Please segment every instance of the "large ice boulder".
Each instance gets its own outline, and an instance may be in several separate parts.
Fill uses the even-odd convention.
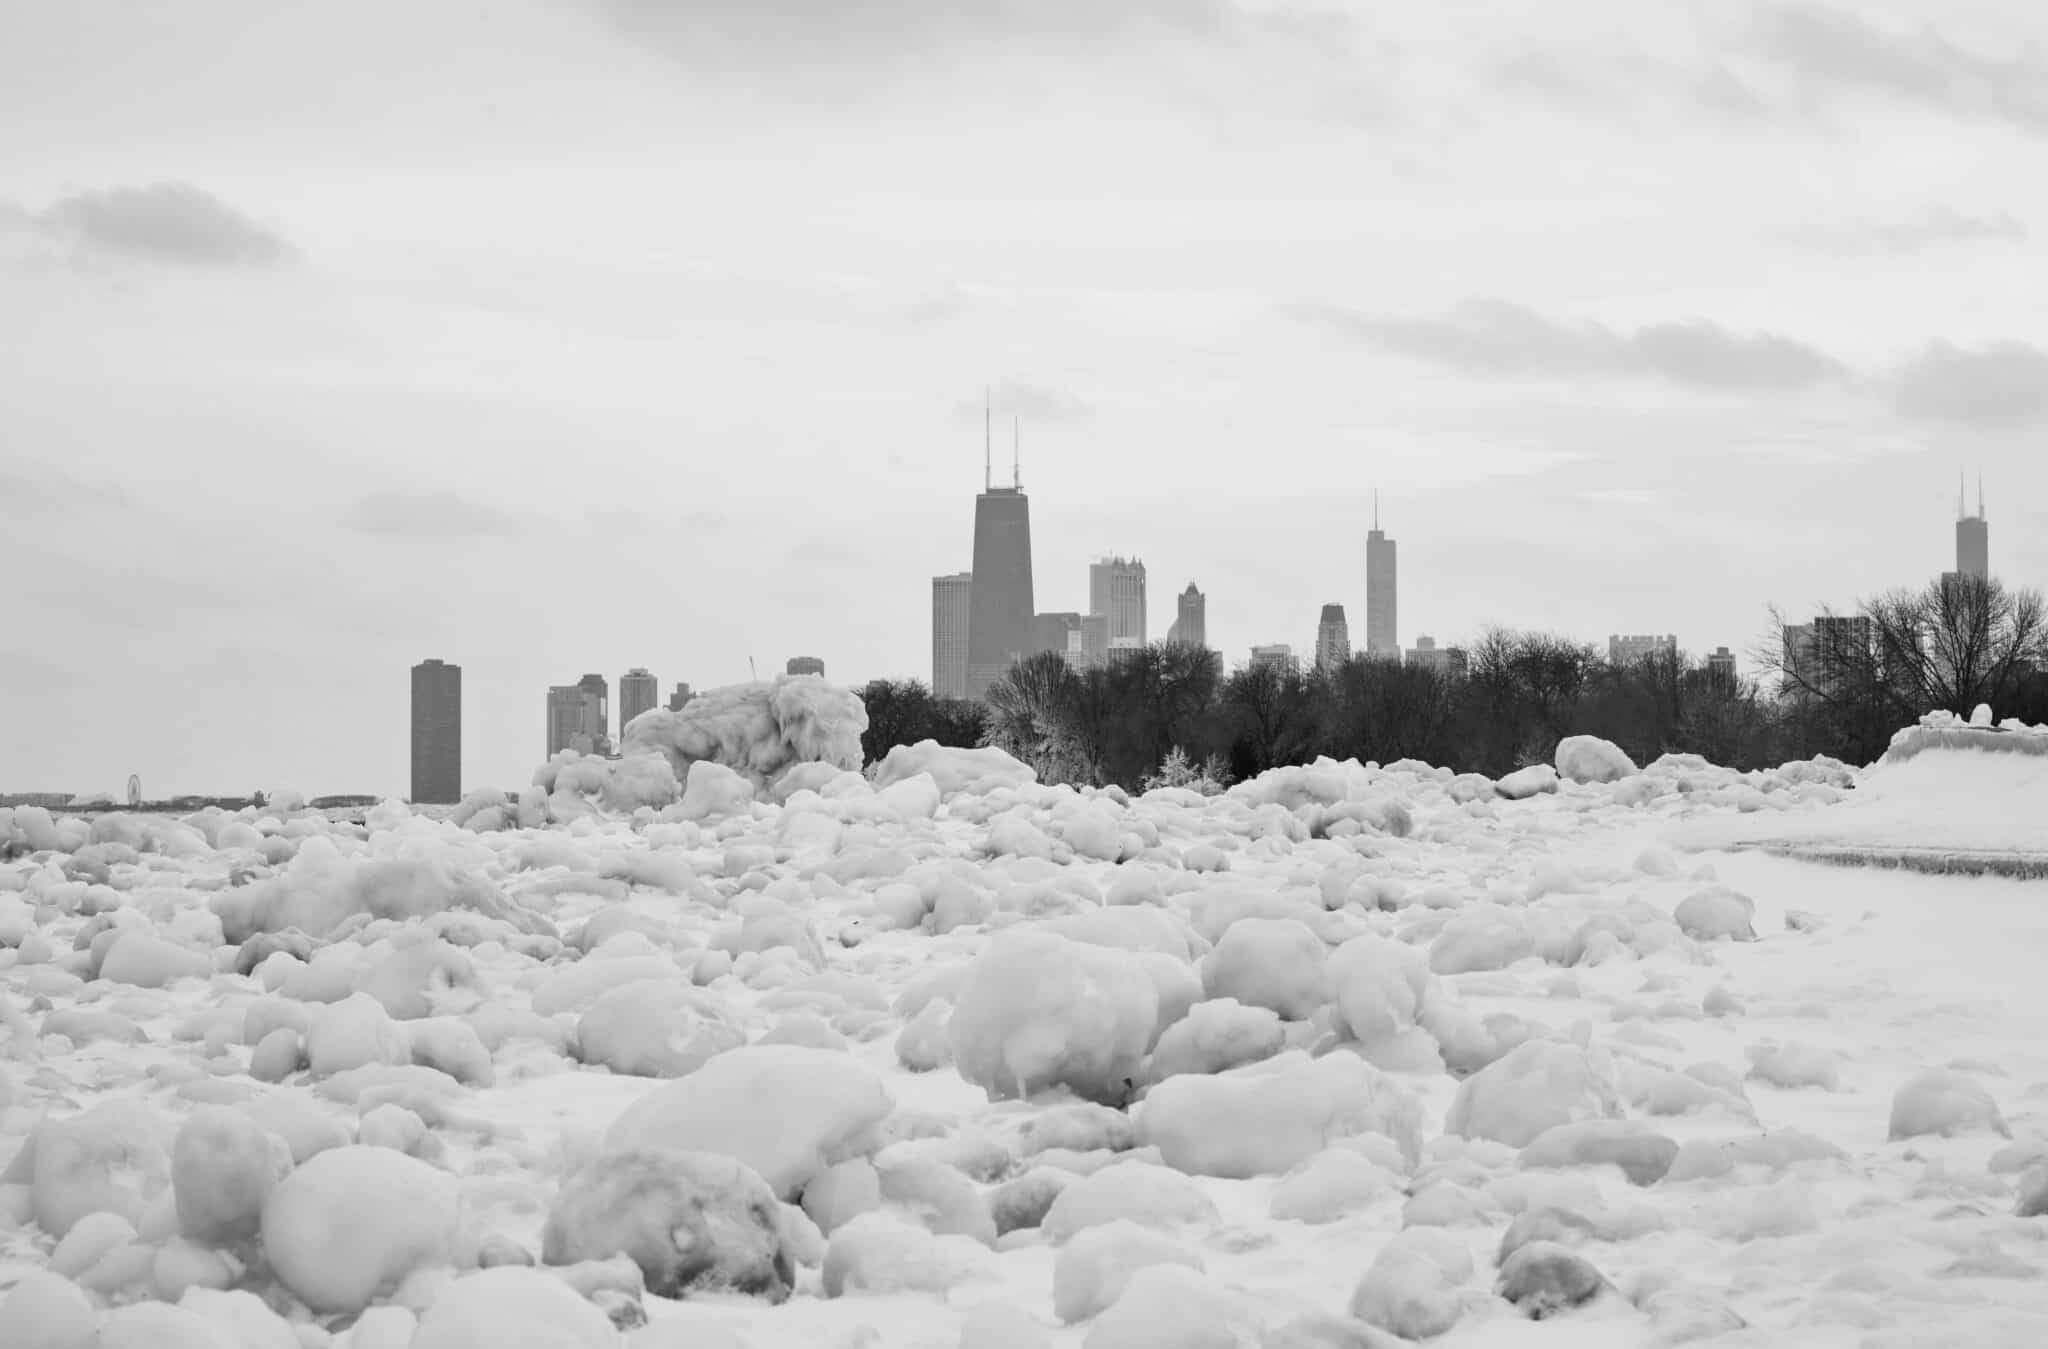
[[[1422,1110],[1419,1101],[1387,1075],[1354,1054],[1340,1051],[1317,1058],[1298,1051],[1213,1076],[1177,1076],[1155,1085],[1136,1111],[1139,1143],[1158,1147],[1165,1163],[1187,1173],[1237,1179],[1285,1173],[1321,1151],[1335,1138],[1374,1132],[1392,1139],[1411,1160],[1419,1153]]]
[[[1707,941],[1719,940],[1754,941],[1754,903],[1745,895],[1723,886],[1711,886],[1688,895],[1675,908],[1673,918],[1682,932],[1696,940]]]
[[[1563,738],[1556,747],[1554,765],[1558,775],[1575,783],[1585,784],[1614,782],[1637,773],[1638,767],[1626,752],[1610,741],[1592,735],[1576,735]]]
[[[814,1176],[838,1162],[873,1152],[879,1142],[875,1129],[893,1108],[893,1100],[878,1076],[847,1053],[799,1045],[750,1045],[720,1054],[690,1075],[668,1082],[643,1096],[612,1124],[604,1137],[604,1151],[613,1154],[643,1150],[717,1153],[737,1159],[759,1174],[782,1199],[794,1199]]]
[[[329,837],[315,835],[305,838],[282,871],[221,892],[210,902],[228,942],[239,944],[257,933],[276,933],[295,928],[313,939],[325,938],[360,915],[397,921],[426,918],[453,909],[466,909],[509,923],[521,932],[544,933],[551,929],[544,919],[508,901],[482,870],[461,865],[459,855],[449,850],[376,857],[344,856]]]
[[[623,730],[620,747],[622,757],[650,751],[665,755],[677,779],[686,780],[691,763],[712,760],[738,772],[764,795],[775,779],[797,762],[820,762],[855,771],[862,765],[861,735],[869,727],[866,708],[857,694],[814,675],[782,676],[770,680],[715,688],[699,694],[677,711],[654,709],[637,716]]]
[[[1062,1243],[1090,1228],[1123,1220],[1156,1230],[1214,1226],[1220,1216],[1214,1203],[1192,1179],[1178,1171],[1138,1160],[1108,1165],[1064,1187],[1053,1200],[1038,1227],[1051,1242]]]
[[[1467,1247],[1446,1229],[1433,1227],[1410,1227],[1394,1235],[1381,1249],[1353,1292],[1350,1307],[1352,1316],[1407,1340],[1425,1340],[1445,1334],[1458,1322],[1466,1306],[1461,1292],[1474,1274],[1474,1263]]]
[[[1246,1007],[1230,997],[1200,1002],[1163,1031],[1154,1046],[1147,1067],[1148,1080],[1156,1082],[1180,1074],[1213,1074],[1275,1056],[1286,1046],[1286,1030],[1278,1014],[1265,1007]]]
[[[1259,1342],[1257,1317],[1240,1298],[1219,1287],[1207,1274],[1176,1263],[1149,1265],[1134,1272],[1119,1299],[1092,1324],[1081,1344],[1083,1349],[1240,1349]]]
[[[407,1349],[473,1349],[487,1345],[497,1349],[616,1349],[620,1336],[606,1314],[560,1279],[530,1268],[503,1266],[468,1273],[445,1288],[420,1317]]]
[[[241,1112],[224,1106],[201,1106],[179,1127],[172,1150],[171,1181],[180,1230],[189,1241],[205,1245],[230,1245],[257,1235],[266,1199],[293,1165],[289,1145]]]
[[[92,1349],[99,1312],[88,1295],[69,1279],[49,1271],[31,1269],[0,1298],[0,1343],[16,1349]]]
[[[745,1044],[746,1032],[726,1019],[721,1003],[700,990],[677,982],[640,979],[609,989],[590,1004],[576,1024],[576,1046],[578,1061],[624,1075],[673,1078],[691,1073],[713,1057]]]
[[[1894,1095],[1890,1113],[1888,1136],[1893,1141],[1928,1135],[1950,1136],[1979,1130],[2009,1137],[2013,1136],[1993,1097],[1981,1083],[1958,1070],[1934,1069],[1920,1073],[1903,1084]]]
[[[895,745],[873,769],[873,783],[878,792],[922,774],[931,777],[944,797],[987,794],[999,789],[1020,787],[1036,781],[1036,770],[996,747],[966,748],[942,746],[931,739],[911,745]]]
[[[134,1099],[114,1099],[65,1119],[45,1123],[36,1128],[16,1166],[28,1159],[32,1209],[37,1224],[54,1237],[62,1238],[80,1219],[97,1212],[111,1212],[135,1223],[169,1183],[171,1130],[166,1121],[150,1106]]]
[[[984,1089],[992,1100],[1027,1097],[1051,1087],[1064,1087],[1083,1099],[1119,1105],[1133,1093],[1159,1017],[1159,992],[1141,957],[1041,931],[1020,928],[996,935],[968,969],[948,1028],[959,1075]]]
[[[261,1221],[262,1250],[283,1286],[318,1313],[357,1312],[416,1270],[456,1264],[463,1254],[464,1227],[456,1178],[430,1165],[388,1148],[354,1145],[323,1151],[277,1183],[264,1205]]]
[[[1202,977],[1207,998],[1233,998],[1244,1005],[1267,1008],[1288,1020],[1306,1020],[1328,1001],[1326,967],[1329,951],[1323,940],[1306,923],[1291,918],[1244,918],[1232,924],[1203,962]],[[1102,912],[1159,913],[1153,908]]]
[[[1539,795],[1556,793],[1560,779],[1557,771],[1549,764],[1535,764],[1515,771],[1499,779],[1493,786],[1498,795],[1509,800],[1524,800]]]
[[[1588,1119],[1618,1118],[1622,1112],[1609,1068],[1576,1044],[1533,1039],[1517,1046],[1461,1083],[1445,1119],[1445,1132],[1465,1137],[1490,1139],[1514,1148],[1525,1148],[1549,1128]]]
[[[778,1303],[788,1298],[794,1279],[792,1256],[784,1241],[776,1196],[758,1174],[730,1156],[676,1151],[626,1151],[597,1159],[566,1180],[548,1217],[543,1236],[542,1258],[553,1266],[627,1255],[641,1268],[647,1291],[664,1298],[681,1298],[693,1292],[735,1292],[761,1296]]]
[[[1058,1250],[1053,1269],[1054,1312],[1060,1321],[1069,1324],[1091,1318],[1115,1303],[1139,1269],[1170,1263],[1201,1271],[1204,1263],[1198,1254],[1155,1230],[1121,1219],[1084,1230]]]

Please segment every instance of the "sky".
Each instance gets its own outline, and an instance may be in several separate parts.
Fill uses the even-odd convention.
[[[465,785],[522,786],[543,757],[545,688],[636,666],[707,689],[816,654],[836,682],[930,675],[930,577],[968,568],[990,390],[1001,478],[1015,427],[1031,509],[1038,608],[1085,609],[1087,562],[1117,552],[1146,562],[1155,638],[1189,580],[1208,594],[1209,639],[1235,664],[1258,642],[1311,647],[1321,605],[1342,602],[1362,635],[1370,503],[1399,547],[1399,637],[1456,641],[1495,623],[1572,635],[1673,631],[1688,651],[1757,647],[1775,604],[1794,616],[1929,579],[1952,564],[1958,474],[1984,478],[1994,572],[2012,584],[2048,585],[2048,8],[2035,1],[1460,0],[1405,6],[1250,0],[471,0],[288,7],[243,0],[0,2],[0,696],[0,791],[228,792],[401,793],[407,788],[409,666],[431,656],[464,666]]]

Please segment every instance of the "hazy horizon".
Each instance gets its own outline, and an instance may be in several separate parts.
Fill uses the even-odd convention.
[[[0,661],[16,723],[0,756],[0,791],[223,792],[404,792],[410,665],[433,656],[463,666],[465,785],[522,785],[542,759],[545,689],[597,671],[612,687],[629,666],[708,689],[815,654],[835,681],[930,676],[930,577],[967,570],[990,384],[999,481],[1019,416],[1039,611],[1085,610],[1087,562],[1113,552],[1145,561],[1154,639],[1190,579],[1207,594],[1209,643],[1238,664],[1256,642],[1311,647],[1320,606],[1340,602],[1361,636],[1372,492],[1400,555],[1400,641],[1463,639],[1494,623],[1574,635],[1673,631],[1691,652],[1753,646],[1774,603],[1798,617],[1950,568],[1957,473],[1985,480],[1993,574],[2014,585],[2048,582],[2048,307],[2043,304],[2048,11],[2017,1],[1525,6],[1498,0],[1384,13],[1264,0],[817,3],[813,0],[516,0],[484,10],[363,3],[343,13],[196,1],[175,7],[0,2],[0,479],[8,598]]]

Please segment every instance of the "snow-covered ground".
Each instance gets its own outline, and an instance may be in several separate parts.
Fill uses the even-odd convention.
[[[1993,755],[1944,750],[1858,775],[1823,763],[1746,776],[1676,758],[1641,770],[1582,744],[1506,787],[1413,765],[1284,769],[1215,797],[1048,789],[992,751],[901,750],[871,778],[812,763],[770,781],[682,763],[687,786],[655,770],[554,765],[526,803],[478,801],[441,819],[380,805],[360,827],[294,809],[170,818],[0,813],[0,1220],[0,1346],[564,1345],[1163,1349],[1541,1345],[2040,1346],[2048,1335],[2048,992],[2048,885],[1833,869],[1765,855],[1697,850],[1724,822],[1795,821],[1811,835],[1881,805],[1895,834],[1929,818],[1999,820],[1998,846],[2042,816],[2043,787]]]

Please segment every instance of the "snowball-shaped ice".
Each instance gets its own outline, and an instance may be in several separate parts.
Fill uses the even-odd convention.
[[[877,1159],[881,1198],[891,1207],[908,1212],[935,1234],[964,1236],[993,1247],[998,1232],[987,1200],[961,1170],[937,1160],[915,1156],[894,1156],[886,1151]],[[999,1153],[1000,1162],[1008,1163],[1008,1155]]]
[[[29,1270],[0,1299],[0,1343],[15,1349],[92,1349],[99,1314],[88,1295],[69,1279],[45,1270]]]
[[[962,1318],[957,1349],[1051,1349],[1051,1333],[1022,1308],[1008,1302],[985,1302],[969,1310]]]
[[[1400,1192],[1402,1180],[1354,1147],[1337,1146],[1323,1150],[1287,1174],[1273,1189],[1269,1209],[1271,1218],[1315,1224],[1334,1222],[1360,1212],[1370,1203]]]
[[[97,1336],[92,1342],[94,1349],[228,1349],[233,1342],[219,1327],[191,1310],[157,1301],[146,1301],[116,1308],[101,1319]]]
[[[449,1284],[420,1317],[408,1349],[473,1349],[487,1345],[495,1349],[617,1349],[619,1334],[606,1314],[559,1279],[537,1270],[515,1266],[503,1266],[469,1273]]]
[[[1633,760],[1618,746],[1609,741],[1590,735],[1578,735],[1563,738],[1557,746],[1554,759],[1557,775],[1580,784],[1614,782],[1640,771]]]
[[[555,1265],[600,1260],[624,1253],[641,1268],[647,1290],[659,1297],[681,1298],[693,1292],[734,1291],[781,1302],[788,1297],[794,1278],[792,1257],[784,1241],[776,1197],[759,1175],[727,1155],[674,1151],[629,1151],[604,1155],[567,1179],[549,1215],[543,1237],[543,1259]]]
[[[1064,1086],[1085,1099],[1114,1104],[1127,1100],[1134,1087],[1158,1017],[1160,997],[1139,958],[1041,931],[1018,929],[996,935],[968,970],[948,1030],[960,1076],[984,1089],[992,1100],[1027,1096],[1051,1086]]]
[[[2011,1137],[2011,1131],[1989,1091],[1973,1077],[1951,1069],[1931,1069],[1913,1077],[1896,1090],[1891,1107],[1888,1137],[1893,1141],[1926,1135],[1950,1136],[1980,1130]]]
[[[283,1139],[261,1128],[244,1113],[223,1106],[201,1106],[179,1127],[172,1150],[171,1181],[180,1230],[187,1239],[205,1245],[225,1245],[249,1239],[258,1233],[264,1203],[275,1186],[292,1168],[291,1151]]]
[[[1616,1118],[1621,1114],[1616,1092],[1606,1068],[1579,1046],[1555,1041],[1529,1040],[1461,1083],[1445,1120],[1445,1132],[1469,1138],[1486,1138],[1518,1148],[1527,1146],[1548,1128],[1585,1119]]]
[[[1267,1008],[1288,1020],[1307,1020],[1328,1000],[1327,944],[1303,922],[1289,918],[1245,918],[1231,925],[1202,964],[1204,993],[1211,998],[1231,998],[1247,1006]],[[1106,913],[1160,913],[1155,908],[1102,910]]]
[[[1496,1288],[1497,1294],[1531,1319],[1542,1320],[1590,1301],[1611,1285],[1585,1257],[1563,1245],[1546,1241],[1533,1241],[1517,1249],[1502,1264]]]
[[[1258,1337],[1251,1317],[1238,1300],[1217,1288],[1205,1274],[1180,1264],[1149,1264],[1132,1274],[1120,1298],[1092,1324],[1082,1343],[1083,1349],[1242,1349]]]
[[[607,990],[589,1006],[577,1023],[576,1041],[578,1061],[624,1075],[671,1078],[690,1074],[716,1055],[746,1043],[746,1032],[725,1019],[719,1002],[695,988],[677,982],[640,980]]]
[[[212,962],[204,953],[163,939],[146,930],[130,930],[119,934],[106,952],[99,970],[100,979],[147,988],[163,988],[180,979],[210,977],[214,969]]]
[[[1140,1143],[1158,1147],[1165,1163],[1187,1173],[1237,1179],[1284,1173],[1317,1153],[1334,1139],[1372,1131],[1390,1137],[1411,1157],[1420,1150],[1421,1104],[1387,1075],[1354,1054],[1338,1052],[1317,1059],[1297,1052],[1214,1076],[1178,1076],[1155,1086],[1136,1111]]]
[[[316,1077],[324,1077],[372,1064],[404,1064],[411,1061],[407,1036],[381,1004],[368,993],[356,993],[317,1012],[306,1039],[306,1055],[309,1068]]]
[[[1430,1339],[1450,1331],[1465,1310],[1461,1290],[1471,1279],[1475,1268],[1469,1251],[1459,1239],[1439,1227],[1409,1227],[1396,1234],[1384,1245],[1355,1288],[1349,1305],[1352,1316],[1408,1340]]]
[[[282,1284],[317,1312],[356,1312],[415,1270],[458,1262],[463,1221],[455,1178],[431,1166],[390,1149],[352,1145],[320,1152],[278,1183],[264,1205],[261,1222],[262,1249]]]
[[[1122,1219],[1083,1230],[1061,1248],[1055,1259],[1053,1273],[1054,1312],[1060,1321],[1070,1324],[1093,1317],[1114,1304],[1138,1270],[1154,1265],[1176,1264],[1200,1271],[1204,1267],[1200,1255],[1150,1228]]]
[[[1752,941],[1756,939],[1753,925],[1754,903],[1748,897],[1726,887],[1714,886],[1690,894],[1675,907],[1673,918],[1683,933],[1697,940],[1708,941],[1724,939],[1736,941]]]
[[[882,1294],[914,1292],[945,1294],[961,1283],[992,1273],[993,1258],[983,1246],[965,1237],[936,1235],[882,1210],[856,1216],[833,1234],[825,1254],[822,1277],[824,1291],[829,1298],[859,1292]]]
[[[32,1149],[31,1198],[35,1220],[47,1233],[62,1238],[81,1217],[104,1210],[136,1222],[170,1181],[169,1125],[152,1107],[137,1100],[108,1100],[76,1116],[39,1125],[27,1146]]]
[[[605,1151],[664,1150],[720,1153],[737,1159],[761,1175],[781,1198],[794,1199],[811,1178],[835,1163],[874,1151],[876,1126],[892,1111],[894,1102],[878,1076],[848,1054],[795,1045],[751,1045],[720,1053],[694,1072],[645,1094],[610,1126],[604,1140]]]
[[[1286,1033],[1278,1014],[1266,1007],[1246,1007],[1230,997],[1198,1003],[1160,1035],[1147,1066],[1147,1077],[1154,1082],[1180,1074],[1212,1074],[1275,1056],[1284,1048]]]
[[[1337,1028],[1365,1045],[1385,1040],[1413,1026],[1437,983],[1419,951],[1412,947],[1375,934],[1365,934],[1346,941],[1330,955],[1328,974],[1338,1018]]]
[[[842,769],[858,770],[862,764],[861,736],[869,724],[865,706],[857,695],[814,676],[781,676],[772,680],[715,688],[696,695],[678,712],[659,707],[637,717],[622,731],[621,756],[659,750],[680,779],[696,761],[714,761],[740,773],[755,789],[764,791],[792,765],[803,762],[829,763]]]
[[[1465,910],[1452,915],[1430,947],[1429,970],[1440,975],[1500,970],[1535,953],[1535,944],[1524,921],[1513,912],[1495,904]]]
[[[1616,1119],[1587,1119],[1552,1127],[1537,1136],[1520,1154],[1520,1164],[1526,1168],[1553,1168],[1610,1165],[1620,1168],[1631,1184],[1642,1186],[1654,1184],[1668,1172],[1679,1151],[1679,1143],[1636,1122]]]
[[[1017,788],[1037,781],[1035,770],[996,747],[964,748],[942,746],[930,739],[911,745],[895,745],[873,769],[873,783],[879,792],[920,775],[930,776],[943,796],[967,795],[982,796],[1004,788]]]
[[[867,1158],[856,1158],[824,1169],[804,1187],[801,1201],[804,1212],[827,1235],[861,1213],[878,1209],[882,1202],[879,1172]]]
[[[1509,800],[1524,800],[1538,795],[1554,793],[1558,790],[1559,778],[1557,771],[1549,764],[1537,764],[1520,769],[1501,778],[1493,786],[1498,795]]]
[[[709,760],[700,760],[689,765],[688,776],[675,816],[684,820],[700,821],[747,813],[754,799],[755,786],[748,779],[724,764]]]
[[[1214,1204],[1194,1182],[1180,1172],[1138,1161],[1109,1165],[1064,1187],[1054,1200],[1038,1226],[1048,1239],[1061,1243],[1087,1228],[1123,1219],[1156,1229],[1216,1223],[1218,1214]]]

